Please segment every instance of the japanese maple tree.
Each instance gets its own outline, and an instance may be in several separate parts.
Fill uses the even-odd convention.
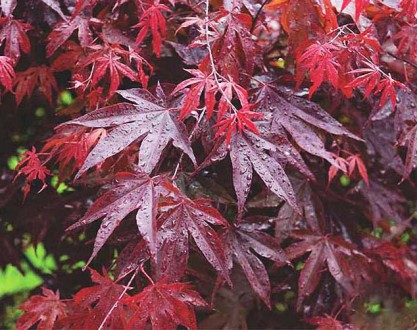
[[[357,327],[358,307],[371,296],[390,290],[400,303],[417,298],[417,230],[416,226],[417,108],[417,0],[34,0],[0,0],[0,76],[2,164],[24,147],[14,166],[2,167],[0,181],[0,268],[9,264],[19,267],[27,246],[43,243],[58,265],[50,275],[31,265],[44,281],[19,308],[23,313],[17,321],[17,329],[156,329],[291,328],[348,329]]]

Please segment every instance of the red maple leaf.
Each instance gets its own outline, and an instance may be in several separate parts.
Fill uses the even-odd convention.
[[[297,145],[307,152],[327,160],[331,164],[338,168],[341,165],[336,161],[333,153],[327,151],[321,136],[321,132],[326,132],[329,134],[348,137],[355,140],[361,139],[347,130],[328,113],[322,109],[319,105],[293,95],[285,88],[279,87],[274,84],[266,84],[259,91],[258,95],[259,111],[272,111],[272,121],[270,131],[281,136],[283,132],[288,132],[294,140]]]
[[[52,104],[52,92],[58,90],[57,82],[56,81],[51,68],[45,65],[35,67],[31,67],[24,71],[16,73],[16,78],[14,81],[14,90],[16,97],[16,102],[18,106],[22,101],[25,96],[30,97],[33,93],[36,87],[42,94],[44,94],[49,103]]]
[[[84,48],[90,45],[93,40],[91,32],[89,28],[89,20],[82,16],[76,16],[69,21],[65,21],[57,24],[49,35],[47,39],[48,43],[46,47],[46,52],[48,57],[52,56],[55,51],[63,45],[66,40],[70,38],[74,31],[78,29],[78,38],[82,47]]]
[[[389,98],[390,102],[391,100],[392,108],[395,109],[396,103],[396,97],[397,93],[396,88],[408,89],[403,83],[393,79],[390,74],[386,74],[379,69],[374,63],[367,61],[364,63],[369,67],[365,68],[360,68],[352,71],[351,73],[360,74],[353,81],[348,84],[351,87],[365,87],[364,97],[370,97],[371,93],[375,94],[380,93],[380,98],[379,107],[381,107],[386,103]]]
[[[229,274],[226,262],[223,246],[220,238],[214,229],[207,224],[228,227],[228,223],[215,208],[208,205],[206,200],[192,200],[183,195],[177,188],[170,184],[165,183],[166,190],[174,197],[168,197],[166,201],[159,206],[162,213],[159,218],[158,240],[161,251],[161,264],[159,265],[160,271],[163,277],[168,277],[172,279],[177,279],[183,275],[188,260],[189,252],[189,235],[191,235],[197,246],[208,261],[217,271],[220,275],[230,283]],[[177,263],[171,263],[174,258]]]
[[[365,87],[364,95],[367,99],[378,85],[381,79],[381,72],[374,64],[370,62],[366,62],[368,68],[360,68],[352,71],[351,73],[356,74],[360,74],[353,81],[348,84],[348,86],[353,87]]]
[[[417,7],[417,0],[401,0],[399,6],[401,9],[401,14],[405,15],[409,21],[410,22],[411,22],[416,19]]]
[[[270,307],[270,283],[268,274],[264,265],[257,255],[267,258],[271,260],[280,266],[285,264],[287,260],[285,253],[280,247],[278,241],[262,231],[254,229],[251,223],[242,223],[229,228],[222,233],[222,238],[225,243],[226,255],[228,259],[228,264],[230,271],[233,267],[233,260],[239,263],[253,289],[261,298],[268,307]]]
[[[256,126],[252,121],[254,119],[259,119],[263,117],[262,113],[257,113],[249,110],[254,106],[247,104],[245,107],[230,115],[230,117],[222,120],[217,123],[212,127],[219,127],[214,137],[216,138],[220,137],[223,133],[227,133],[225,135],[226,143],[229,144],[233,135],[236,133],[242,134],[244,130],[252,131],[254,133],[259,135],[259,132]]]
[[[294,259],[300,257],[306,253],[310,253],[300,274],[299,281],[299,294],[297,304],[299,309],[304,299],[315,291],[319,283],[323,271],[326,264],[330,273],[334,278],[348,293],[352,294],[354,290],[352,283],[352,271],[349,267],[348,257],[352,256],[352,252],[354,249],[353,245],[349,243],[340,237],[335,236],[318,234],[305,230],[292,231],[291,237],[301,240],[288,247],[285,251],[289,259]]]
[[[204,161],[202,162],[197,170],[201,169],[225,158],[229,150],[233,171],[233,183],[237,197],[238,203],[238,211],[239,217],[243,214],[244,206],[249,193],[253,175],[253,169],[258,174],[269,190],[284,200],[299,214],[299,211],[292,187],[288,177],[281,165],[272,155],[278,150],[276,146],[267,140],[257,135],[250,130],[246,130],[239,134],[233,135],[229,143],[224,139],[219,139],[212,150]]]
[[[392,78],[390,74],[388,76],[380,81],[375,91],[375,93],[381,92],[380,100],[379,105],[381,107],[386,103],[388,99],[391,101],[392,107],[394,110],[396,106],[396,98],[397,94],[396,87],[404,89],[408,88],[402,83]]]
[[[185,70],[191,74],[195,77],[185,80],[176,86],[172,93],[174,94],[180,91],[184,91],[187,87],[191,86],[187,92],[186,90],[186,97],[183,105],[181,109],[180,118],[182,120],[194,110],[197,109],[200,102],[200,97],[204,90],[205,92],[204,97],[204,101],[207,111],[207,117],[209,120],[213,113],[216,100],[215,101],[215,96],[218,90],[216,82],[214,79],[212,74],[207,74],[199,70],[192,69],[190,70]]]
[[[262,59],[259,55],[259,44],[253,38],[251,31],[252,21],[252,17],[245,13],[237,13],[233,11],[228,12],[224,10],[217,12],[215,16],[211,18],[209,23],[213,30],[214,38],[212,46],[212,52],[218,72],[225,77],[235,81],[240,81],[242,68],[249,76],[253,73],[255,66],[260,64]],[[208,55],[201,63],[201,68],[210,68],[210,59]]]
[[[30,184],[35,180],[40,180],[43,184],[42,188],[38,191],[40,192],[45,189],[47,185],[45,181],[47,175],[51,175],[51,172],[40,162],[39,155],[36,151],[35,147],[32,147],[32,151],[28,150],[23,153],[22,159],[16,167],[17,173],[15,179],[22,174],[26,176],[27,183],[24,188],[24,199],[30,191]]]
[[[342,157],[336,157],[335,161],[339,164],[339,166],[331,165],[328,174],[328,179],[329,185],[340,170],[349,177],[351,177],[355,170],[357,168],[360,175],[368,187],[369,185],[369,180],[367,170],[365,165],[362,159],[360,154],[354,154],[356,155],[351,155],[345,159]]]
[[[230,112],[234,106],[232,102],[234,93],[237,96],[237,100],[240,102],[242,114],[253,107],[252,105],[249,105],[248,98],[248,94],[246,90],[235,82],[233,80],[230,76],[228,80],[222,81],[219,85],[219,91],[221,94],[221,96],[218,107],[217,119],[218,121],[223,119],[226,113]]]
[[[155,187],[158,183],[158,178],[152,178],[140,173],[134,173],[122,172],[115,175],[115,181],[106,193],[105,193],[89,208],[87,212],[79,221],[68,228],[67,232],[82,226],[89,224],[103,217],[103,219],[95,241],[93,252],[86,265],[88,265],[122,221],[132,211],[137,210],[136,217],[137,226],[141,234],[147,243],[151,255],[155,258],[157,245],[156,238],[156,218],[158,194]]]
[[[320,85],[325,81],[329,81],[335,88],[339,88],[339,75],[338,71],[341,65],[337,61],[334,51],[339,51],[339,47],[333,44],[316,42],[307,48],[305,51],[297,60],[298,65],[304,70],[308,70],[310,79],[313,84],[309,90],[309,94],[310,98]],[[300,84],[300,78],[297,84]]]
[[[53,329],[56,321],[63,318],[67,315],[67,309],[65,303],[60,300],[59,290],[55,293],[48,289],[42,287],[42,295],[36,295],[32,296],[25,302],[21,305],[19,309],[24,311],[24,313],[18,320],[16,324],[16,329],[31,329],[36,323],[38,329]]]
[[[75,87],[80,88],[84,92],[91,84],[91,88],[97,88],[101,82],[109,85],[106,100],[112,97],[121,83],[121,80],[124,76],[132,81],[138,81],[141,77],[143,85],[146,85],[147,80],[142,69],[142,64],[147,62],[142,59],[139,55],[133,56],[134,52],[127,51],[120,46],[116,45],[95,45],[89,47],[89,52],[84,58],[80,60],[78,64],[82,70],[91,65],[91,70],[85,70],[85,72],[77,72],[75,82]],[[130,67],[132,60],[136,61],[139,70],[139,74]],[[85,79],[84,81],[85,76],[89,76]]]
[[[117,92],[123,97],[135,104],[121,103],[96,110],[67,123],[71,125],[79,125],[94,128],[102,128],[107,127],[112,128],[105,137],[100,140],[90,153],[77,175],[78,177],[90,168],[97,165],[106,159],[118,153],[135,141],[142,140],[139,152],[139,166],[144,172],[149,173],[155,168],[165,148],[171,140],[173,145],[183,151],[195,164],[196,162],[184,124],[177,119],[177,112],[172,109],[169,103],[164,103],[162,98],[163,92],[160,88],[160,99],[154,96],[146,90],[138,89],[132,89]],[[175,108],[179,108],[182,104],[172,104]]]
[[[370,0],[354,0],[355,4],[355,20],[358,21],[361,13],[369,4],[370,2]],[[352,1],[353,0],[343,0],[341,11],[343,11]]]
[[[354,154],[356,155],[352,155],[347,158],[348,166],[348,175],[351,176],[356,168],[357,168],[360,175],[366,184],[369,186],[369,182],[368,173],[365,165],[362,159],[360,154]]]
[[[166,20],[162,13],[163,11],[170,12],[170,9],[165,5],[159,3],[159,0],[155,0],[151,7],[146,10],[142,14],[139,19],[139,23],[133,26],[134,28],[138,28],[140,29],[135,42],[140,45],[147,35],[150,30],[152,34],[152,46],[155,53],[157,57],[160,57],[162,48],[162,39],[166,37]]]
[[[125,302],[131,305],[135,311],[129,323],[129,327],[133,329],[145,329],[149,319],[153,330],[175,330],[180,324],[191,330],[197,329],[196,317],[192,306],[206,307],[207,303],[203,299],[196,291],[192,290],[188,283],[169,283],[163,279],[147,286],[142,292],[132,297],[126,298]]]
[[[59,167],[59,171],[61,179],[65,177],[65,175],[71,175],[82,166],[90,150],[97,142],[106,133],[104,129],[96,129],[87,133],[85,128],[76,127],[72,126],[73,127],[62,127],[56,130],[58,131],[46,142],[40,153],[49,153],[51,158],[55,158],[55,163],[57,163]]]
[[[4,55],[12,59],[15,64],[18,61],[21,55],[21,50],[25,53],[29,53],[31,49],[30,41],[26,33],[26,32],[32,28],[29,24],[24,23],[20,20],[9,18],[2,17],[0,20],[0,24],[1,28],[0,33],[0,46],[6,39],[5,44]]]
[[[126,324],[126,318],[123,312],[124,305],[121,301],[125,291],[125,287],[111,280],[106,270],[103,267],[103,276],[96,271],[90,268],[91,279],[96,285],[84,288],[76,293],[72,300],[74,304],[72,313],[64,320],[64,324],[71,324],[71,329],[98,329],[107,316],[106,325],[112,328],[117,327],[119,328]]]
[[[413,60],[417,59],[417,41],[415,37],[417,32],[417,26],[411,26],[405,25],[401,27],[400,31],[393,36],[393,40],[399,42],[398,47],[398,51],[403,54],[408,55]]]
[[[0,84],[1,84],[9,91],[13,90],[12,89],[12,84],[13,80],[15,77],[15,73],[13,67],[13,60],[6,56],[0,56]]]

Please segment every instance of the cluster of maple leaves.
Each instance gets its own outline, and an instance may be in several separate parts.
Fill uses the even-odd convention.
[[[102,275],[90,268],[92,287],[72,288],[61,299],[59,290],[43,289],[42,294],[31,296],[21,307],[24,313],[17,322],[17,328],[132,328],[175,329],[180,325],[196,330],[198,317],[207,328],[244,328],[246,312],[263,309],[254,303],[258,300],[271,309],[285,291],[298,291],[292,309],[302,321],[327,329],[348,327],[354,301],[386,285],[394,287],[405,296],[416,297],[417,272],[416,237],[404,240],[413,227],[415,184],[413,169],[417,164],[417,39],[417,0],[272,0],[268,1],[120,0],[1,0],[0,35],[0,80],[2,98],[16,105],[16,112],[36,101],[54,108],[57,93],[66,88],[74,92],[75,101],[59,112],[59,123],[37,151],[34,146],[23,154],[13,181],[9,178],[0,206],[16,208],[11,197],[22,191],[26,201],[44,194],[56,194],[49,184],[53,173],[76,190],[65,194],[30,221],[10,220],[17,232],[28,231],[34,244],[55,234],[57,242],[65,236],[72,244],[85,245],[82,235],[87,235],[92,251],[84,267],[103,267]],[[9,229],[2,244],[11,252],[13,244]],[[44,9],[43,16],[30,13],[30,6]],[[51,211],[61,215],[64,209],[73,211],[51,221]],[[15,253],[9,253],[0,265],[15,261]],[[58,220],[67,231],[52,230]],[[272,327],[265,318],[256,327]],[[341,178],[350,182],[345,188],[338,183]],[[382,235],[373,234],[382,227]],[[274,327],[281,321],[275,316]]]

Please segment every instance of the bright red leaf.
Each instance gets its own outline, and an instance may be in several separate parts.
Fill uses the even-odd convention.
[[[30,329],[36,324],[38,329],[53,329],[55,322],[59,319],[64,318],[67,314],[67,309],[65,303],[60,300],[60,296],[58,291],[55,293],[47,288],[42,288],[42,295],[35,295],[31,297],[24,303],[19,308],[25,312],[18,320],[16,324],[16,329]]]
[[[407,19],[411,22],[416,19],[417,7],[417,0],[401,0],[399,6],[401,9],[401,14],[405,15]]]
[[[123,327],[123,324],[126,323],[123,311],[122,303],[118,300],[124,298],[122,294],[125,290],[124,286],[118,284],[111,280],[107,272],[103,268],[103,276],[93,269],[89,269],[94,286],[83,288],[77,292],[73,298],[73,301],[76,305],[76,310],[78,313],[82,312],[85,316],[77,319],[77,314],[69,315],[68,323],[72,324],[72,328],[94,329],[98,329],[108,314],[110,314],[105,324],[110,327]],[[117,302],[116,307],[112,310],[113,305]]]
[[[12,89],[12,82],[15,77],[15,73],[13,67],[13,61],[8,57],[4,56],[0,56],[0,84],[1,84],[9,91],[13,90]]]
[[[82,226],[87,225],[103,217],[103,219],[95,241],[94,248],[91,256],[87,263],[89,264],[122,221],[131,212],[137,210],[136,217],[137,226],[140,233],[146,241],[151,254],[155,259],[157,246],[156,237],[156,214],[157,200],[158,196],[155,189],[156,180],[140,173],[118,173],[115,177],[115,181],[109,190],[105,193],[92,205],[84,216],[76,223],[71,226],[66,230],[70,231]]]
[[[27,183],[24,188],[24,199],[30,191],[30,187],[31,183],[35,180],[40,180],[43,185],[39,192],[45,189],[47,186],[46,182],[45,182],[47,175],[51,175],[51,173],[39,159],[39,155],[36,151],[35,147],[32,147],[32,150],[28,150],[23,153],[22,159],[16,167],[17,175],[16,173],[16,178],[23,174],[26,178]]]
[[[153,3],[150,8],[146,9],[140,17],[139,19],[139,23],[133,26],[135,28],[139,28],[140,30],[138,34],[136,39],[136,43],[140,45],[143,41],[147,35],[149,31],[152,33],[152,46],[155,53],[157,57],[160,57],[162,49],[162,40],[166,38],[166,20],[162,13],[163,12],[170,12],[171,10],[165,5],[159,3],[159,0],[158,0]]]
[[[21,51],[25,53],[29,53],[31,49],[30,41],[26,33],[26,32],[32,28],[29,24],[24,23],[20,20],[18,20],[11,18],[6,18],[2,17],[0,20],[0,46],[5,41],[4,55],[12,59],[15,64],[18,61],[21,55]]]
[[[197,324],[195,315],[192,306],[207,307],[206,303],[196,291],[192,290],[190,284],[186,283],[168,283],[165,279],[147,286],[143,291],[136,295],[125,300],[128,303],[134,305],[135,312],[132,317],[129,323],[129,328],[134,329],[145,329],[149,319],[153,330],[175,330],[180,325],[184,326],[188,329],[193,330],[197,330]]]
[[[133,104],[121,103],[102,108],[67,123],[96,128],[102,128],[107,127],[111,128],[106,136],[100,140],[90,153],[76,176],[79,176],[92,167],[123,150],[135,141],[142,141],[139,152],[139,166],[144,172],[149,173],[155,168],[165,147],[172,141],[173,145],[183,151],[195,164],[195,158],[183,123],[178,121],[176,111],[169,104],[163,103],[147,91],[139,89],[132,89],[118,92],[122,97],[133,102]],[[181,105],[175,105],[176,109]]]
[[[359,17],[363,10],[369,5],[370,1],[371,0],[354,0],[355,10],[355,20],[358,21],[359,19]],[[353,0],[343,0],[341,11],[343,11],[352,1]]]
[[[297,64],[304,70],[308,70],[310,79],[313,84],[309,90],[310,99],[312,95],[324,81],[330,82],[335,88],[339,88],[339,72],[340,65],[337,61],[336,55],[333,53],[339,50],[339,47],[333,44],[316,42],[307,48],[303,54],[297,59]],[[297,82],[301,84],[301,81]]]
[[[31,97],[35,90],[35,88],[44,95],[50,104],[53,104],[52,95],[53,91],[57,91],[58,89],[57,83],[51,68],[45,65],[35,67],[31,67],[24,71],[16,73],[16,78],[14,81],[14,90],[16,97],[16,102],[19,106],[24,97]]]

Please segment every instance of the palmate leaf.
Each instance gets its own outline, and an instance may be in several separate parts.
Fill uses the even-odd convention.
[[[30,67],[26,70],[22,72],[17,72],[16,77],[13,83],[14,87],[14,91],[16,96],[16,102],[18,106],[21,103],[24,97],[31,97],[36,88],[44,94],[50,104],[53,102],[52,97],[53,92],[58,90],[57,82],[56,81],[52,70],[49,66],[41,65],[42,66]]]
[[[241,133],[237,132],[231,137],[230,145],[226,139],[223,140],[219,139],[211,152],[206,159],[199,167],[199,169],[221,160],[227,156],[229,150],[233,171],[233,182],[238,201],[239,216],[243,215],[244,206],[249,193],[253,176],[253,169],[258,174],[269,190],[284,200],[298,213],[300,213],[292,186],[281,164],[273,157],[270,154],[277,151],[277,147],[265,139],[248,130],[243,130]]]
[[[135,141],[142,140],[139,152],[139,168],[146,173],[151,173],[159,161],[163,151],[170,142],[186,154],[196,164],[195,158],[190,144],[185,125],[177,119],[178,115],[177,110],[180,105],[173,103],[171,108],[169,104],[161,104],[161,98],[165,96],[160,88],[159,92],[161,96],[159,100],[146,90],[140,89],[132,89],[117,92],[135,104],[121,103],[101,108],[76,119],[65,123],[71,125],[75,124],[93,128],[106,127],[110,129],[107,135],[100,140],[88,156],[76,177],[80,176],[90,168],[97,165],[106,159],[122,151]]]
[[[170,12],[170,8],[163,4],[159,4],[159,1],[157,1],[142,13],[139,23],[133,26],[135,28],[139,28],[140,30],[137,36],[136,41],[138,45],[142,43],[149,31],[152,33],[152,46],[155,53],[157,57],[161,57],[162,46],[162,42],[166,37],[167,33],[166,28],[166,20],[162,13],[165,12]]]
[[[58,23],[48,37],[48,43],[46,47],[46,52],[48,57],[52,56],[58,48],[62,46],[67,39],[69,39],[75,30],[78,30],[78,38],[82,47],[86,47],[90,45],[93,41],[92,34],[89,28],[89,20],[81,16],[78,16],[68,21],[66,19],[64,22]]]
[[[336,236],[324,235],[305,230],[297,230],[292,232],[291,237],[301,240],[289,246],[285,251],[289,259],[295,259],[309,252],[310,253],[300,274],[299,281],[299,294],[297,304],[299,309],[304,299],[313,293],[317,287],[321,278],[321,275],[326,265],[330,273],[337,282],[351,295],[354,293],[354,287],[352,281],[352,272],[355,272],[349,266],[349,257],[353,257],[354,246],[340,237]]]
[[[125,287],[117,283],[110,278],[106,270],[103,267],[103,275],[90,268],[91,280],[95,285],[89,287],[85,287],[78,291],[68,303],[68,310],[67,317],[61,320],[57,328],[61,328],[66,326],[71,329],[98,329],[107,316],[105,328],[118,328],[125,329],[127,322],[126,306],[120,300],[125,292]]]
[[[165,329],[163,330],[175,330],[179,325],[183,325],[188,329],[193,330],[197,329],[197,324],[195,314],[192,306],[206,307],[207,303],[203,299],[196,291],[192,290],[190,284],[186,283],[170,283],[163,279],[146,287],[143,291],[136,295],[125,299],[125,302],[131,305],[135,312],[129,322],[129,328],[134,329],[145,329],[149,319],[153,330]]]
[[[183,276],[188,261],[189,253],[189,236],[191,236],[199,249],[207,260],[226,281],[230,283],[229,274],[222,242],[217,232],[208,225],[210,224],[225,227],[230,226],[227,222],[216,209],[208,205],[206,200],[192,200],[182,195],[178,189],[169,184],[165,183],[166,188],[176,197],[174,199],[170,198],[162,204],[161,214],[159,219],[160,223],[158,230],[158,239],[160,255],[159,272],[161,277],[168,277],[172,279],[177,279]],[[171,261],[175,259],[175,263]]]
[[[31,329],[36,323],[38,329],[52,329],[57,319],[65,317],[67,313],[65,303],[60,300],[59,292],[54,293],[54,292],[48,289],[42,288],[42,295],[34,295],[21,305],[20,309],[25,312],[18,320],[16,326],[17,329]]]
[[[271,125],[271,131],[280,134],[283,130],[289,133],[299,147],[309,153],[327,160],[331,164],[338,168],[340,168],[333,154],[327,151],[320,135],[321,131],[334,135],[343,136],[356,140],[362,139],[351,133],[318,105],[314,103],[293,95],[290,89],[284,87],[280,87],[267,83],[258,91],[258,99],[260,103],[259,111],[272,112],[273,114]]]
[[[84,216],[79,221],[68,228],[67,231],[70,231],[93,222],[104,217],[96,238],[93,251],[91,256],[87,263],[89,264],[124,218],[133,211],[137,210],[136,217],[137,225],[140,233],[146,242],[151,255],[155,258],[156,252],[156,227],[157,195],[155,186],[158,184],[158,178],[151,178],[146,175],[139,173],[118,173],[115,177],[115,182],[109,190],[105,193],[92,205]]]
[[[225,243],[226,253],[228,260],[228,266],[230,270],[233,268],[233,259],[240,264],[241,267],[254,291],[258,294],[267,306],[270,307],[270,284],[269,277],[264,265],[257,255],[267,258],[279,265],[284,265],[287,261],[285,253],[280,247],[277,240],[265,233],[251,228],[250,224],[241,224],[229,228],[223,232],[221,237]]]
[[[0,46],[5,41],[4,55],[12,59],[15,64],[18,61],[21,55],[21,51],[25,53],[29,53],[31,49],[31,44],[26,32],[32,28],[29,24],[24,23],[20,20],[14,19],[10,17],[6,18],[1,17],[0,20]]]

